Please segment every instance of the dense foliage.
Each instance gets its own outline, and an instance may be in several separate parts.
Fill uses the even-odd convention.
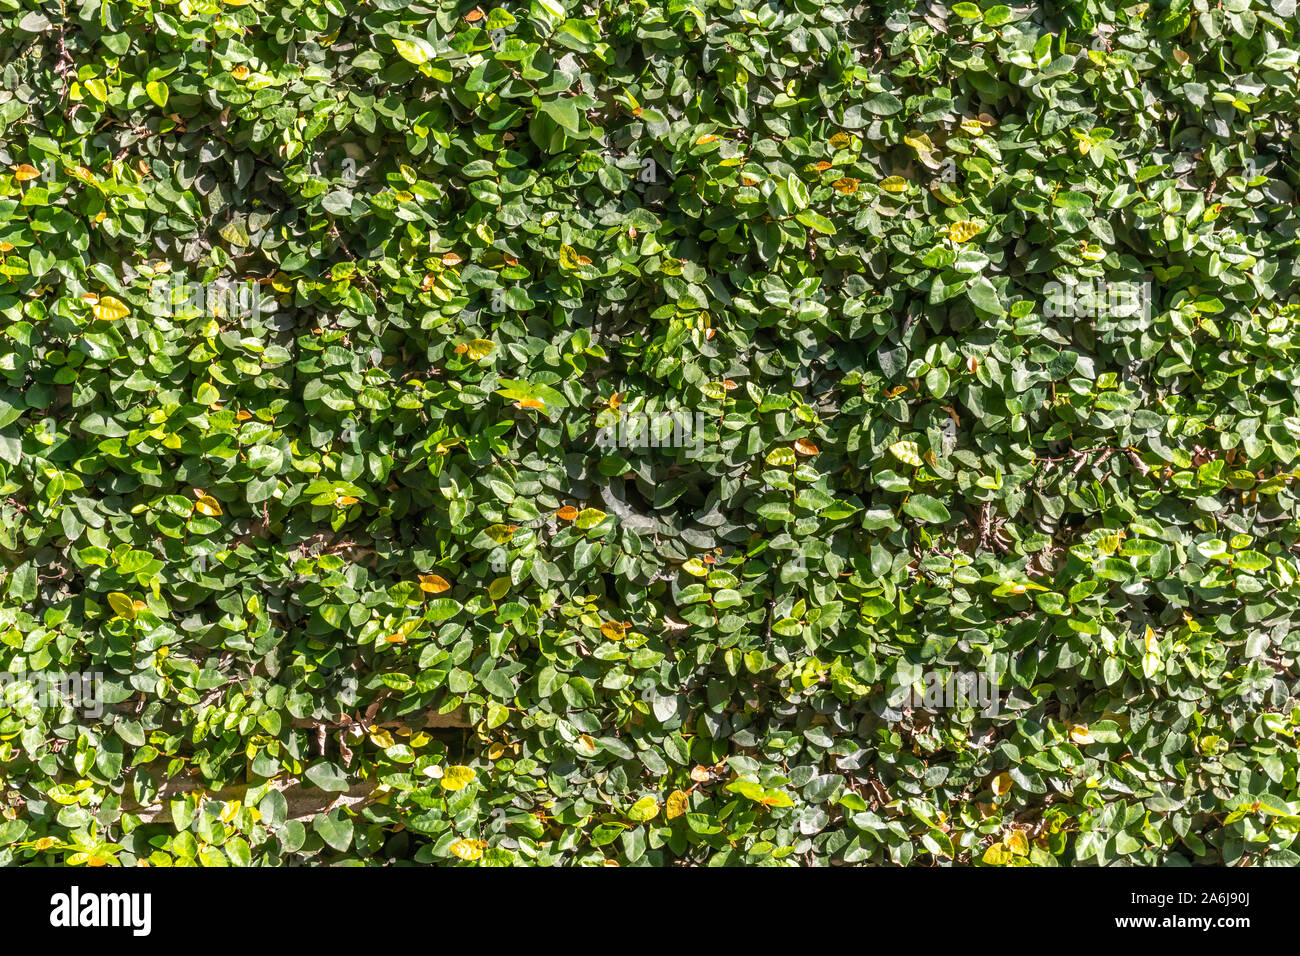
[[[0,668],[13,677],[0,716],[0,861],[102,865],[400,861],[448,864],[1296,864],[1300,809],[1296,775],[1300,381],[1296,352],[1297,27],[1294,0],[1082,1],[1031,5],[729,0],[534,0],[497,7],[445,0],[0,0]],[[102,673],[102,710],[35,699],[43,675]],[[993,705],[931,693],[958,674],[989,676]]]

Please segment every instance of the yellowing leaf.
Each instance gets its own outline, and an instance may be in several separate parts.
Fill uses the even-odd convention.
[[[581,257],[571,245],[563,244],[560,250],[559,261],[562,267],[571,270],[575,270],[582,264],[581,259],[587,257]]]
[[[446,766],[440,783],[444,789],[451,791],[457,791],[472,783],[476,778],[476,772],[468,766]]]
[[[919,447],[916,441],[897,441],[889,447],[890,452],[899,460],[914,467],[919,467],[924,465],[919,453]]]
[[[804,456],[813,456],[819,454],[819,448],[815,443],[806,438],[799,438],[794,443],[795,451]]]
[[[1019,830],[1014,830],[1005,838],[1004,843],[1013,854],[1019,856],[1024,856],[1028,854],[1029,850],[1028,841],[1024,832]]]
[[[441,593],[450,589],[450,584],[440,576],[435,574],[421,574],[419,577],[421,591],[428,593],[436,594]]]
[[[704,576],[709,572],[704,562],[698,558],[692,558],[683,563],[683,570],[692,575],[697,577]]]
[[[1000,842],[994,844],[987,848],[982,857],[982,862],[989,865],[1000,866],[1006,865],[1013,857],[1010,849]]]
[[[15,179],[19,182],[23,182],[38,178],[40,174],[38,170],[29,164],[21,164],[16,167],[14,175]]]
[[[1155,633],[1151,627],[1147,625],[1144,637],[1145,651],[1149,654],[1159,655],[1159,642]]]
[[[1071,727],[1069,733],[1072,742],[1078,744],[1089,744],[1094,743],[1094,739],[1089,730],[1088,725],[1079,724]]]
[[[511,578],[503,576],[495,579],[490,584],[488,589],[489,597],[494,601],[500,600],[509,590],[512,583]]]
[[[606,513],[598,509],[592,508],[585,508],[576,517],[575,522],[575,526],[580,529],[585,530],[592,528],[598,524],[606,518]]]
[[[976,137],[982,135],[983,131],[983,125],[978,119],[972,118],[962,119],[960,126],[962,130],[972,137]]]
[[[194,508],[201,514],[207,516],[213,517],[223,514],[220,503],[215,498],[210,495],[204,494],[199,497]]]
[[[489,340],[481,339],[476,339],[467,343],[467,351],[470,358],[475,361],[479,361],[490,355],[495,350],[495,344]]]
[[[610,640],[621,640],[624,634],[624,626],[617,622],[605,622],[601,627],[601,632],[603,636]]]
[[[448,252],[441,257],[441,261],[444,266],[451,267],[460,264],[463,260],[461,256],[453,252]]]
[[[487,845],[484,841],[465,839],[461,839],[451,844],[448,849],[453,855],[462,860],[471,861],[480,859],[483,854],[483,850]]]
[[[832,183],[832,187],[838,192],[845,195],[852,195],[858,191],[860,183],[856,178],[850,177],[842,177]]]
[[[658,801],[653,796],[646,796],[636,801],[628,811],[627,815],[630,820],[637,822],[647,822],[655,818],[658,814],[660,809]]]
[[[1013,781],[1008,772],[1002,772],[995,777],[990,785],[995,795],[1001,796],[1007,793],[1012,789]]]
[[[909,182],[904,178],[896,175],[887,177],[879,183],[880,188],[889,193],[900,193],[906,191]]]
[[[133,621],[137,615],[135,604],[128,596],[120,592],[113,592],[108,594],[107,601],[118,617]]]
[[[121,319],[128,315],[130,310],[124,303],[112,296],[103,296],[92,305],[91,310],[94,318],[104,321],[113,321]]]
[[[689,798],[687,794],[680,790],[675,790],[669,796],[666,802],[665,815],[667,819],[673,819],[686,813],[689,807]]]
[[[774,467],[789,467],[794,465],[797,459],[793,450],[789,447],[781,446],[770,451],[765,459],[767,464]]]
[[[950,225],[948,229],[948,236],[953,242],[964,243],[980,233],[983,229],[981,224],[973,220],[964,220]]]
[[[852,138],[846,133],[842,131],[836,133],[828,140],[828,144],[834,149],[838,150],[844,148],[850,144]]]
[[[432,57],[432,48],[428,42],[422,39],[409,40],[394,38],[392,41],[399,55],[407,61],[417,66],[428,62]]]

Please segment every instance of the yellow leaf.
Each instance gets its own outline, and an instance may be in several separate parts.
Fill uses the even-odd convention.
[[[1155,633],[1151,627],[1147,626],[1145,632],[1145,649],[1148,654],[1159,655],[1159,642]]]
[[[508,593],[512,583],[511,578],[503,576],[495,579],[490,584],[488,589],[489,597],[494,601],[498,601]]]
[[[852,138],[846,133],[841,131],[833,135],[828,142],[831,147],[837,150],[842,149],[850,144]]]
[[[689,799],[687,794],[680,790],[675,790],[668,797],[666,803],[666,819],[673,819],[686,813],[689,807]]]
[[[451,791],[457,791],[472,783],[476,778],[476,773],[472,768],[465,766],[448,766],[444,771],[441,781],[442,788]]]
[[[1014,830],[1005,838],[1004,842],[1008,848],[1014,855],[1023,856],[1027,855],[1029,851],[1028,841],[1023,831]]]
[[[902,176],[888,176],[879,183],[880,188],[890,193],[900,193],[906,191],[909,182]]]
[[[1000,866],[1007,864],[1012,859],[1012,855],[1009,849],[1001,843],[996,843],[987,848],[982,857],[982,862],[989,865]]]
[[[483,850],[487,845],[484,841],[461,839],[451,844],[449,850],[453,855],[462,860],[471,861],[480,859],[483,854]]]
[[[708,569],[702,560],[698,558],[691,558],[683,564],[683,570],[692,575],[697,577],[704,576],[708,573]]]
[[[697,138],[694,145],[705,145],[717,141],[719,137],[713,134],[706,134]]]
[[[578,739],[580,747],[588,753],[594,754],[596,750],[596,744],[594,740],[590,735],[582,734]]]
[[[923,462],[919,454],[919,448],[916,441],[899,441],[889,447],[890,452],[899,460],[914,467],[922,466]]]
[[[204,494],[199,497],[196,503],[195,508],[200,514],[212,517],[221,515],[223,513],[219,502],[210,495]]]
[[[845,195],[850,195],[856,193],[859,187],[859,180],[852,177],[843,177],[832,183],[832,187],[838,192]]]
[[[630,820],[637,822],[647,822],[653,819],[659,814],[660,809],[657,799],[652,796],[646,796],[636,801],[628,811],[627,815]]]
[[[623,626],[617,622],[605,622],[601,628],[601,632],[607,639],[616,641],[622,639],[624,630]]]
[[[563,506],[555,512],[556,516],[562,520],[567,521],[572,521],[578,516],[579,512],[577,508],[572,506]]]
[[[597,525],[606,518],[606,513],[598,509],[592,508],[585,508],[576,517],[575,522],[575,526],[580,529],[585,530],[589,529]]]
[[[96,319],[106,321],[116,321],[128,315],[130,310],[123,302],[112,296],[102,296],[91,306],[92,314]]]
[[[250,72],[248,68],[242,64],[237,65],[231,70],[231,74],[238,80],[244,80],[249,76]]]
[[[28,164],[22,164],[17,166],[14,176],[18,182],[28,181],[39,177],[40,173],[36,168]]]
[[[1094,743],[1094,739],[1089,730],[1088,726],[1084,724],[1079,724],[1071,727],[1069,732],[1071,741],[1077,744],[1089,744]]]
[[[118,616],[128,620],[134,620],[137,615],[135,604],[128,596],[120,592],[113,592],[107,595],[108,603]]]
[[[471,341],[467,345],[467,351],[470,358],[475,361],[479,361],[490,355],[495,350],[495,344],[489,340],[481,339],[476,339]]]
[[[964,243],[980,233],[983,228],[981,224],[973,220],[964,220],[950,225],[948,229],[948,236],[953,242]]]
[[[461,256],[453,252],[448,252],[441,257],[442,264],[445,266],[450,267],[460,264],[463,260]]]
[[[960,126],[969,136],[976,137],[982,135],[983,131],[983,125],[978,119],[972,118],[962,119]]]
[[[438,575],[434,574],[423,574],[419,576],[421,591],[428,593],[436,594],[441,593],[450,589],[450,584],[444,579]]]
[[[995,795],[1001,796],[1007,793],[1012,789],[1013,783],[1011,776],[1006,772],[1002,772],[995,777],[990,785]]]
[[[796,462],[796,455],[792,449],[784,446],[780,446],[769,452],[765,459],[767,464],[774,467],[788,467],[793,466]]]
[[[810,456],[816,455],[820,452],[818,446],[810,440],[802,437],[794,442],[794,448],[800,455]]]
[[[485,533],[494,541],[499,544],[509,541],[517,530],[517,526],[512,525],[494,524],[485,529]]]

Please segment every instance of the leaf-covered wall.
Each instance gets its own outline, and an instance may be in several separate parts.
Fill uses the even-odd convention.
[[[9,689],[0,709],[0,861],[15,863],[914,864],[1298,864],[1296,654],[1300,367],[1296,360],[1297,23],[1294,0],[1088,1],[1026,5],[648,0],[504,3],[307,0],[0,0],[0,663]],[[74,673],[95,689],[59,706],[36,692]],[[966,677],[985,689],[975,700],[950,693]]]

